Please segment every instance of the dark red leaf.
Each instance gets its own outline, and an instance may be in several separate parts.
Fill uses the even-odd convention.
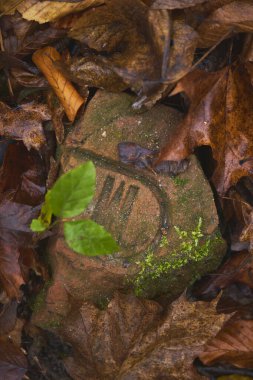
[[[25,374],[27,370],[27,360],[25,356],[19,347],[15,345],[12,341],[5,337],[1,337],[0,340],[0,378],[4,380],[21,380]]]

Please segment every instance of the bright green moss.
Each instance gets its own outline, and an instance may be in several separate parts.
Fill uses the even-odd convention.
[[[148,251],[143,261],[138,261],[137,263],[140,269],[133,281],[134,288],[136,296],[142,296],[147,290],[147,288],[151,282],[153,287],[156,280],[159,285],[160,280],[172,275],[173,272],[183,267],[189,263],[196,263],[201,261],[208,256],[214,244],[218,243],[222,239],[220,235],[216,234],[213,242],[210,237],[204,237],[201,229],[202,227],[202,218],[200,217],[194,231],[184,231],[176,226],[174,227],[181,242],[177,251],[172,251],[168,257],[158,260],[152,251]],[[162,237],[160,247],[163,247],[167,244]]]

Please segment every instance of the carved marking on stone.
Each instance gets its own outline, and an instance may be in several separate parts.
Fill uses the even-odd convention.
[[[125,181],[121,181],[119,186],[115,189],[115,177],[108,175],[105,180],[104,184],[93,213],[93,217],[96,221],[104,226],[111,231],[115,231],[114,236],[119,242],[120,240],[122,246],[127,247],[128,243],[124,242],[124,231],[126,230],[128,221],[130,215],[137,197],[139,191],[139,187],[132,185],[127,187]],[[104,211],[104,210],[106,210],[106,217]]]

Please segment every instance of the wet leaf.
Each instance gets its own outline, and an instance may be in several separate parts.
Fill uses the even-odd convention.
[[[242,368],[253,368],[253,320],[242,320],[235,314],[223,327],[219,333],[212,339],[208,342],[203,352],[199,356],[200,360],[205,364],[213,364],[221,361],[222,363],[231,364],[234,366]]]
[[[64,77],[59,68],[55,64],[55,62],[60,61],[61,57],[57,50],[52,47],[47,47],[36,51],[33,55],[33,62],[35,63],[45,76],[55,92],[64,108],[69,120],[73,122],[78,111],[81,106],[85,101],[79,94],[68,79]]]
[[[202,279],[196,282],[188,293],[189,298],[192,300],[204,300],[209,301],[215,298],[222,288],[223,289],[227,287],[235,282],[242,282],[250,286],[253,286],[252,279],[252,271],[253,267],[252,256],[248,251],[238,253],[234,253],[221,267],[216,273],[203,277]]]
[[[93,85],[112,90],[121,90],[129,86],[140,93],[141,104],[146,104],[145,100],[148,96],[151,105],[161,97],[167,87],[167,84],[161,88],[161,78],[163,67],[167,67],[168,54],[167,54],[170,42],[170,21],[167,11],[157,10],[150,10],[141,0],[131,0],[126,2],[122,0],[109,0],[106,5],[86,11],[79,15],[70,16],[59,21],[55,26],[69,29],[68,35],[84,44],[87,44],[92,51],[79,60],[79,64],[77,58],[71,68],[72,75],[87,85]]]
[[[20,144],[13,144],[8,147],[3,166],[0,181],[0,189],[1,191],[0,204],[0,280],[9,298],[20,298],[20,285],[24,283],[24,278],[25,274],[23,265],[25,258],[25,252],[21,251],[25,247],[26,249],[34,247],[33,235],[29,227],[31,220],[37,216],[39,212],[39,207],[35,205],[41,204],[45,190],[45,184],[43,187],[43,180],[45,183],[45,175],[41,159],[37,156],[35,151],[29,152]],[[30,261],[32,269],[36,269],[35,262]]]
[[[38,150],[46,143],[44,132],[42,126],[42,121],[50,120],[51,116],[48,109],[45,105],[39,104],[24,104],[15,109],[12,109],[8,106],[2,102],[0,102],[0,132],[3,136],[14,139],[23,141],[28,150],[32,148]]]
[[[51,22],[70,13],[77,12],[92,6],[100,5],[105,1],[101,0],[91,0],[69,1],[61,1],[49,0],[45,1],[29,0],[15,0],[8,1],[7,5],[5,0],[1,0],[0,5],[0,11],[6,14],[12,14],[16,9],[22,14],[23,18],[41,23]]]
[[[230,314],[236,311],[240,312],[244,319],[251,319],[253,315],[252,313],[253,299],[253,289],[246,284],[238,282],[234,282],[224,290],[220,299],[217,305],[217,313],[223,313]]]
[[[0,340],[0,378],[7,380],[22,380],[27,370],[28,365],[27,360],[25,356],[19,347],[14,344],[10,339],[1,337]]]
[[[119,378],[123,380],[131,378],[150,380],[158,377],[163,378],[191,380],[200,378],[192,366],[192,359],[200,353],[202,344],[215,334],[226,319],[223,315],[217,316],[215,309],[216,303],[208,304],[202,302],[192,303],[187,302],[183,296],[173,303],[167,312],[161,313],[162,309],[156,302],[138,299],[132,295],[116,294],[105,309],[101,311],[89,303],[84,303],[80,309],[74,307],[66,318],[61,329],[62,337],[73,345],[73,357],[65,358],[65,365],[70,375],[74,378],[83,378],[96,379],[101,377],[105,379],[112,379]]]
[[[211,179],[217,190],[220,195],[224,195],[229,188],[236,183],[242,177],[250,174],[252,169],[250,165],[245,165],[242,160],[253,155],[253,144],[252,127],[253,113],[251,105],[253,100],[253,96],[252,89],[247,72],[243,67],[235,67],[232,69],[225,69],[221,71],[213,73],[205,73],[197,70],[186,76],[178,86],[179,91],[185,91],[190,99],[190,108],[188,113],[184,120],[176,131],[174,136],[163,150],[159,161],[166,160],[181,160],[187,157],[198,146],[207,145],[211,146],[214,158],[217,162],[213,175]]]
[[[55,42],[65,35],[65,32],[62,30],[54,28],[48,25],[46,27],[42,27],[37,23],[33,21],[28,21],[22,18],[22,16],[17,12],[13,15],[8,15],[1,17],[0,22],[1,31],[2,33],[4,50],[5,52],[18,58],[22,58],[30,54],[46,45],[51,44]]]
[[[199,47],[209,47],[213,45],[217,42],[223,37],[229,38],[233,33],[246,32],[253,32],[253,6],[252,1],[245,1],[234,1],[221,7],[216,10],[201,23],[197,30],[200,36],[200,40],[198,44]]]

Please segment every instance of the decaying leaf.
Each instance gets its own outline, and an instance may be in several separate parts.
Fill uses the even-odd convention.
[[[216,337],[210,340],[207,344],[203,352],[198,356],[204,364],[213,364],[219,362],[233,365],[242,368],[253,368],[253,321],[240,319],[238,315],[234,315],[223,327]]]
[[[200,280],[195,283],[188,295],[190,299],[204,300],[209,301],[215,298],[222,288],[223,290],[230,285],[235,282],[240,282],[246,284],[250,286],[253,285],[252,280],[252,267],[253,269],[252,255],[247,251],[243,251],[238,253],[234,253],[229,260],[226,261],[217,272],[216,274],[207,275]]]
[[[241,177],[249,175],[252,170],[252,162],[244,163],[244,158],[253,156],[253,130],[252,126],[253,114],[252,106],[253,98],[252,87],[247,72],[242,65],[231,69],[226,69],[213,73],[205,73],[197,70],[189,74],[183,79],[179,85],[179,91],[185,91],[189,97],[191,102],[189,111],[186,117],[177,130],[174,137],[168,143],[161,154],[160,161],[165,160],[181,160],[187,157],[198,146],[207,145],[211,146],[213,152],[213,156],[217,163],[213,175],[211,179],[220,195],[224,195],[229,188],[236,183]]]
[[[71,83],[64,76],[61,72],[59,68],[55,64],[55,62],[60,61],[61,57],[57,50],[52,47],[48,47],[41,49],[37,50],[33,55],[33,61],[43,73],[52,87],[58,97],[64,108],[69,120],[72,122],[74,121],[76,114],[78,110],[85,101],[79,94],[75,89]]]
[[[8,15],[1,17],[0,21],[0,25],[2,34],[4,50],[5,52],[18,58],[22,58],[32,53],[36,50],[41,48],[46,45],[51,44],[55,42],[60,38],[64,36],[65,32],[62,30],[54,28],[48,25],[44,26],[40,26],[39,24],[34,21],[30,21],[23,19],[21,15],[17,12],[13,15]]]
[[[89,303],[83,304],[80,309],[72,303],[72,310],[64,320],[63,325],[60,329],[62,338],[72,344],[73,356],[65,359],[65,365],[68,372],[75,379],[83,378],[96,379],[117,379],[125,380],[130,378],[147,380],[157,378],[182,379],[186,380],[201,379],[192,367],[192,359],[201,352],[202,344],[217,332],[227,317],[217,314],[215,310],[216,302],[210,304],[202,302],[192,303],[187,302],[183,296],[173,303],[164,316],[160,307],[155,301],[141,300],[132,295],[126,295],[117,293],[103,312]]]
[[[1,173],[0,184],[1,195],[0,202],[0,209],[1,213],[0,222],[0,280],[9,298],[20,298],[19,287],[24,283],[24,279],[28,269],[25,269],[30,265],[34,265],[32,269],[36,270],[36,266],[35,261],[27,260],[27,251],[22,251],[23,248],[28,249],[34,247],[33,235],[29,227],[32,219],[38,215],[40,209],[35,205],[41,204],[45,190],[45,175],[41,160],[34,151],[29,153],[22,144],[12,144],[8,147]]]
[[[28,365],[27,360],[24,354],[19,347],[12,342],[8,337],[1,337],[0,340],[0,378],[7,380],[22,380],[27,370]]]
[[[245,32],[253,32],[253,6],[252,2],[247,0],[243,1],[238,1],[234,1],[221,7],[216,10],[206,18],[203,21],[197,29],[198,34],[199,32],[200,39],[198,45],[200,47],[209,47],[213,45],[223,37],[227,36],[228,37],[234,33]]]
[[[85,9],[89,7],[99,5],[103,3],[103,0],[90,0],[68,1],[61,1],[49,0],[45,1],[31,0],[13,0],[6,2],[5,0],[1,0],[0,5],[0,12],[7,14],[11,14],[18,10],[22,14],[23,18],[41,23],[51,22],[70,13],[77,12]]]
[[[8,106],[2,102],[0,102],[0,131],[1,135],[10,138],[23,141],[28,150],[32,148],[39,150],[46,142],[41,122],[52,119],[48,109],[46,105],[38,104],[24,104],[15,109],[12,109]]]
[[[112,90],[121,90],[130,86],[144,98],[141,103],[145,103],[147,96],[153,96],[158,99],[161,95],[154,95],[161,92],[161,83],[162,67],[167,67],[168,52],[170,41],[170,21],[167,11],[159,10],[151,10],[140,0],[125,1],[121,0],[108,0],[104,6],[86,11],[79,15],[69,16],[59,21],[55,26],[69,29],[68,35],[82,43],[87,44],[92,51],[79,61],[77,59],[71,68],[72,75],[81,80],[84,84],[102,87]]]

